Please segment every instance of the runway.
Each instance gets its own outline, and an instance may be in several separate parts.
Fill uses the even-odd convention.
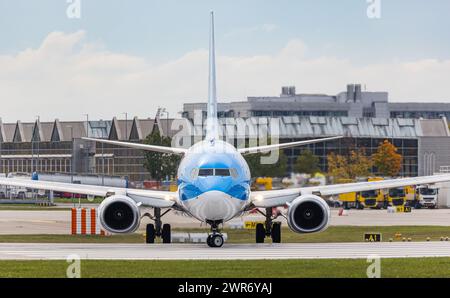
[[[0,243],[0,260],[66,260],[75,255],[81,259],[100,260],[240,260],[247,259],[251,260],[262,259],[365,259],[372,255],[382,258],[435,257],[450,257],[450,242],[399,242],[365,243],[323,243],[315,244],[311,243],[299,244],[227,244],[220,248],[210,248],[203,244],[156,244],[152,245],[140,244],[43,244],[21,243]]]
[[[349,216],[338,216],[338,210],[332,208],[332,215],[330,221],[330,226],[392,226],[396,225],[401,226],[421,225],[438,226],[450,226],[450,209],[426,210],[428,209],[415,210],[411,213],[398,213],[390,214],[385,210],[350,210]],[[0,235],[21,234],[68,234],[70,231],[70,211],[57,210],[51,211],[46,211],[36,210],[32,211],[14,210],[0,210]],[[199,228],[206,227],[196,220],[185,216],[179,216],[171,212],[164,217],[164,223],[170,223],[173,228]],[[233,222],[240,222],[248,220],[264,220],[264,217],[256,215],[248,215],[241,218],[237,218],[226,224],[227,225]],[[144,218],[141,223],[139,232],[144,232],[145,228],[145,224],[150,222],[149,218]],[[286,227],[286,222],[283,218],[279,218],[283,223]]]

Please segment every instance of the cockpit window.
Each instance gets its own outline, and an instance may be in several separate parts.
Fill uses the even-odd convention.
[[[216,176],[225,177],[233,176],[234,177],[235,172],[231,171],[234,169],[196,169],[196,171],[193,171],[192,176],[195,177],[199,176],[200,177]]]
[[[202,177],[209,176],[213,176],[214,174],[214,169],[199,169],[198,177],[199,176],[204,176]]]
[[[230,172],[229,169],[215,169],[215,176],[230,176]]]

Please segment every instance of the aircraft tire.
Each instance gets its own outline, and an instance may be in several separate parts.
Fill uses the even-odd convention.
[[[170,224],[164,224],[162,228],[162,232],[161,236],[163,244],[164,243],[171,243],[171,228]]]
[[[279,222],[274,222],[272,226],[271,236],[273,244],[274,243],[281,243],[281,223]]]
[[[153,224],[147,224],[146,229],[146,242],[147,244],[151,244],[155,242],[155,238],[156,234],[155,232],[155,228]]]
[[[210,238],[208,244],[211,247],[218,248],[223,246],[224,242],[223,236],[219,234],[212,234]]]
[[[265,235],[265,229],[263,224],[261,223],[260,223],[256,225],[256,243],[264,243]]]

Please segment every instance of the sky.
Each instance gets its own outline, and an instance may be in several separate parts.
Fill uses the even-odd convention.
[[[183,103],[207,101],[209,11],[214,10],[216,17],[216,38],[218,78],[218,95],[220,101],[243,101],[248,96],[278,96],[283,85],[296,85],[298,93],[324,93],[333,95],[345,90],[346,83],[361,83],[370,91],[388,91],[391,101],[450,101],[450,1],[444,0],[303,0],[128,0],[0,0],[0,98],[2,105],[0,116],[4,122],[33,121],[39,116],[41,121],[64,120],[83,120],[88,113],[91,119],[111,119],[114,115],[122,119],[125,113],[143,118],[154,116],[158,107],[167,107],[170,117],[179,117]]]

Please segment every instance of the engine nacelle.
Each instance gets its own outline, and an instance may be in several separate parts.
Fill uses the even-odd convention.
[[[139,226],[141,217],[139,208],[134,200],[124,195],[114,195],[107,198],[99,205],[98,209],[99,219],[102,226],[108,231],[112,233],[131,233],[137,230]]]
[[[303,195],[295,199],[289,206],[287,217],[287,221],[290,229],[298,233],[312,233],[321,231],[326,229],[328,225],[330,216],[330,209],[327,203],[322,198],[315,195],[307,194],[309,195]]]

